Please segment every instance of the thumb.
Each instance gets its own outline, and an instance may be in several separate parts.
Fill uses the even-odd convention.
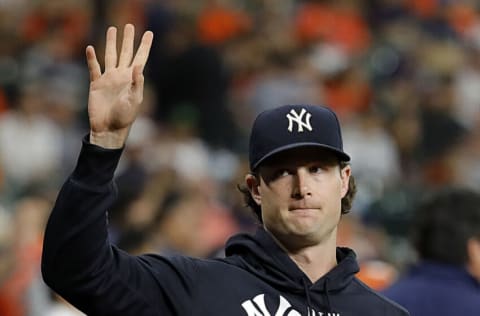
[[[132,90],[134,99],[137,104],[141,103],[143,100],[144,80],[144,76],[142,71],[142,67],[139,65],[137,65],[133,67],[132,76]]]

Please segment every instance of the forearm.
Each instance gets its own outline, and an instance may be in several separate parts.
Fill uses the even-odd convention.
[[[115,196],[114,191],[113,174],[121,154],[121,149],[115,150],[106,150],[84,142],[75,170],[63,186],[59,194],[46,229],[42,265],[43,272],[47,280],[57,282],[57,278],[67,283],[68,276],[84,272],[77,269],[86,269],[94,264],[99,264],[99,254],[108,252],[108,239],[106,217],[106,211],[114,201]]]
[[[136,259],[120,253],[109,244],[107,229],[107,211],[115,200],[115,188],[113,180],[113,175],[122,151],[121,149],[109,150],[84,142],[75,170],[61,189],[49,220],[45,234],[42,264],[42,273],[45,281],[49,286],[83,311],[93,315],[120,310],[126,315],[134,314],[132,308],[137,312],[141,309],[148,308],[146,304],[142,304],[133,292],[127,288],[130,275],[128,266],[136,265]],[[125,302],[138,302],[128,307],[112,304],[118,300]]]

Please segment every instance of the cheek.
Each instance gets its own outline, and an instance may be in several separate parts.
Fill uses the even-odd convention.
[[[268,186],[263,183],[259,188],[259,192],[261,196],[262,200],[268,200],[268,203],[272,204],[276,204],[276,203],[286,199],[288,200],[290,197],[290,185],[285,181],[283,182],[273,183]]]
[[[332,178],[332,196],[334,193],[335,197],[343,198],[343,197],[346,193],[348,189],[348,182],[344,181],[341,176],[337,174],[333,180]]]
[[[329,209],[341,209],[341,200],[345,194],[344,186],[342,180],[338,177],[334,179],[329,179],[328,185],[325,184],[319,187],[318,195],[319,199],[323,202],[325,207]]]
[[[260,195],[261,197],[261,202],[260,204],[262,209],[262,213],[270,213],[271,208],[272,209],[276,209],[277,208],[276,204],[278,203],[278,198],[275,197],[271,192],[267,190],[263,190]]]
[[[288,185],[278,185],[267,187],[262,185],[259,189],[259,193],[261,198],[261,205],[263,216],[273,217],[277,216],[278,211],[284,207],[288,207],[290,195],[288,192]]]

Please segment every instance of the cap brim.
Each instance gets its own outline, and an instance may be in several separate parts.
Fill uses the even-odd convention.
[[[296,143],[283,146],[275,149],[265,155],[260,159],[252,166],[252,170],[254,170],[263,162],[267,159],[278,153],[291,149],[303,147],[312,147],[323,148],[329,150],[336,155],[342,161],[346,162],[350,161],[350,156],[334,147],[327,145],[315,143],[307,142],[299,142],[301,143]]]

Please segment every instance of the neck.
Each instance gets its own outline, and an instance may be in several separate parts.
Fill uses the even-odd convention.
[[[327,239],[313,245],[295,248],[287,247],[272,235],[275,241],[286,251],[288,255],[306,275],[310,280],[313,283],[325,275],[337,265],[336,252],[336,229]]]
[[[289,253],[290,257],[308,277],[313,283],[325,275],[337,265],[336,254],[336,248],[334,244],[333,247],[329,244],[322,244],[314,246],[305,248],[295,253]]]

